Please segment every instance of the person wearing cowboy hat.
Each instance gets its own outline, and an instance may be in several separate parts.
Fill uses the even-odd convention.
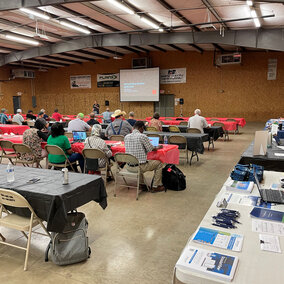
[[[125,136],[130,133],[132,132],[132,127],[127,121],[123,120],[122,119],[125,114],[126,116],[126,113],[125,112],[120,110],[121,109],[118,109],[110,116],[115,118],[115,120],[114,121],[110,123],[106,129],[106,131],[105,135],[108,137],[110,137],[112,135],[121,135]]]

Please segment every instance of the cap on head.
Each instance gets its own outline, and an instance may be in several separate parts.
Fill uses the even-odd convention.
[[[7,110],[4,108],[3,108],[1,109],[1,113],[3,113]]]
[[[21,113],[23,111],[21,109],[17,109],[17,113]]]
[[[45,112],[40,111],[38,115],[40,116],[45,114],[43,113]]]
[[[45,113],[45,109],[42,109],[39,111]]]
[[[84,114],[82,113],[78,113],[77,117],[81,119],[85,118],[84,117]]]

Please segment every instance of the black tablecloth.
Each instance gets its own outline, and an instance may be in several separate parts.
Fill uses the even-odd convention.
[[[107,195],[103,181],[101,177],[97,175],[91,175],[69,172],[69,185],[62,185],[63,178],[61,171],[21,167],[15,167],[15,181],[11,183],[6,182],[6,165],[0,165],[0,187],[14,190],[25,197],[33,208],[35,212],[39,217],[47,222],[47,229],[50,231],[60,232],[62,230],[67,219],[67,212],[77,208],[93,200],[99,203],[104,210],[107,206]],[[33,178],[40,178],[40,180],[33,184],[28,184],[27,181]],[[16,211],[16,213],[22,215],[23,211]]]
[[[203,154],[204,150],[204,147],[203,142],[209,141],[208,140],[208,134],[190,133],[180,133],[160,132],[153,132],[145,131],[144,134],[158,134],[164,138],[164,136],[167,136],[167,138],[172,135],[179,135],[184,136],[187,140],[187,146],[188,150],[197,152]]]
[[[265,156],[259,156],[261,155],[255,156],[253,155],[253,151],[254,143],[251,143],[244,153],[241,155],[241,159],[239,161],[240,164],[247,164],[251,163],[263,166],[264,170],[273,171],[278,171],[283,172],[284,170],[284,157],[275,156],[274,154],[277,153],[284,153],[284,151],[280,149],[273,144],[272,148],[268,148]]]
[[[224,133],[223,128],[220,126],[212,126],[209,128],[204,128],[204,133],[207,133],[211,138],[212,136],[215,142],[219,137],[223,137]]]

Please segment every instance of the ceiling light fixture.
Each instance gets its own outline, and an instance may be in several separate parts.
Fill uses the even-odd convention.
[[[7,34],[6,36],[5,34],[6,39],[22,43],[33,45],[38,45],[41,44],[37,41],[30,39],[25,38],[12,35]]]
[[[109,0],[107,1],[113,4],[113,5],[129,14],[133,15],[134,13],[135,15],[135,12],[127,6],[123,4],[122,3],[115,0]]]
[[[163,32],[165,30],[163,28],[159,28],[158,30],[159,32]]]
[[[87,34],[88,34],[92,33],[87,29],[80,27],[76,25],[74,25],[65,21],[60,21],[60,24],[74,30]]]
[[[51,18],[47,15],[33,10],[25,8],[20,8],[20,12],[21,11],[25,13],[30,14],[43,19],[48,20]]]
[[[246,3],[248,6],[253,6],[253,1],[247,0]]]
[[[155,23],[151,21],[144,17],[140,17],[140,20],[147,24],[155,29],[159,29],[159,26]]]
[[[254,10],[255,9],[251,10],[251,15],[253,19],[255,25],[258,29],[261,25],[257,15],[256,11]]]

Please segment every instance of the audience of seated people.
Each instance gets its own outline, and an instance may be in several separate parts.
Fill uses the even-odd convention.
[[[127,114],[119,109],[115,111],[111,116],[115,118],[116,119],[107,126],[105,135],[108,137],[109,137],[112,135],[122,135],[124,136],[132,132],[132,126],[125,120],[123,120],[123,116]]]
[[[70,162],[78,161],[80,166],[81,172],[85,171],[84,170],[84,160],[83,156],[79,153],[73,153],[70,143],[68,139],[64,134],[65,132],[62,124],[61,124],[57,122],[51,126],[51,135],[48,137],[47,142],[48,145],[55,145],[60,147],[65,153],[67,157]],[[49,154],[48,156],[48,160],[52,163],[59,164],[61,164],[65,162],[65,157],[62,155],[53,155]]]
[[[152,119],[150,121],[148,126],[153,127],[154,127],[158,130],[157,131],[161,132],[162,130],[162,123],[159,119],[160,117],[159,113],[155,112]]]
[[[209,126],[205,118],[201,116],[201,111],[200,109],[196,109],[194,112],[195,115],[189,118],[188,123],[188,128],[196,128],[200,130],[202,134],[203,132],[204,134],[204,128],[209,128]]]
[[[90,116],[90,120],[87,121],[87,124],[91,126],[95,125],[96,124],[100,124],[99,121],[96,120],[95,113],[93,112],[88,116]]]
[[[70,121],[68,125],[68,132],[77,131],[87,131],[91,130],[91,126],[86,123],[83,119],[84,119],[84,114],[79,112],[76,118],[76,119]]]
[[[125,152],[132,155],[136,157],[139,162],[140,169],[142,173],[150,171],[154,171],[153,189],[152,190],[153,192],[166,191],[162,183],[162,176],[163,162],[156,160],[147,160],[147,153],[158,150],[158,149],[162,148],[162,144],[155,148],[151,143],[148,137],[143,133],[145,126],[143,121],[138,121],[134,124],[134,128],[132,133],[125,136],[124,143],[125,141]],[[143,183],[143,175],[140,178],[141,183],[140,187],[145,191],[146,187]]]
[[[134,118],[134,112],[131,111],[129,114],[129,118],[127,120],[129,124],[133,127],[136,121]]]

